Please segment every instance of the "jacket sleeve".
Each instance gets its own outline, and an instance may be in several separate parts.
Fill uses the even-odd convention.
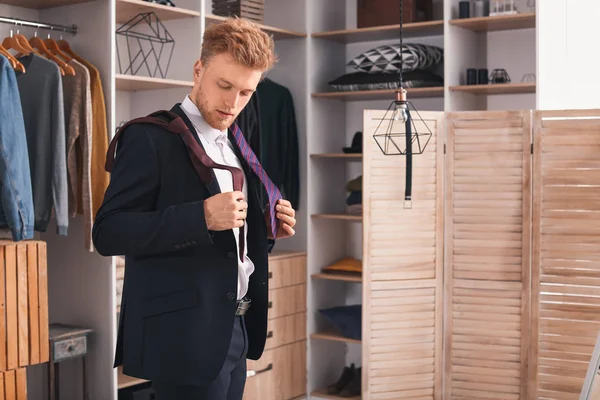
[[[113,166],[110,182],[105,194],[103,202],[96,216],[92,234],[95,247],[101,255],[107,256],[122,255],[148,255],[180,250],[199,245],[212,245],[212,240],[206,225],[204,210],[204,201],[191,202],[172,206],[160,211],[156,210],[156,202],[160,185],[159,162],[155,147],[147,131],[141,125],[132,125],[123,132],[117,147],[117,153]]]
[[[0,66],[0,98],[2,102],[0,109],[0,176],[2,213],[9,228],[14,241],[34,238],[34,211],[32,195],[32,188],[29,157],[20,97],[14,72]]]

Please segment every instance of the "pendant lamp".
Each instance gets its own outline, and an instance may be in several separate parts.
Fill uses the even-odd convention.
[[[411,208],[412,204],[411,194],[412,190],[412,154],[423,154],[432,135],[431,131],[414,106],[407,98],[407,92],[403,87],[403,79],[402,75],[403,67],[403,40],[402,36],[403,22],[403,1],[400,0],[400,27],[399,31],[400,41],[400,57],[399,78],[394,98],[376,129],[373,136],[383,154],[388,155],[406,155],[406,174],[404,208]]]

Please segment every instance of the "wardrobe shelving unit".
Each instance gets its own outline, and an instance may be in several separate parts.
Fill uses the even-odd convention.
[[[361,257],[362,217],[344,213],[345,181],[362,174],[361,155],[342,153],[341,148],[350,144],[354,132],[362,129],[362,109],[386,109],[393,98],[393,91],[359,92],[334,92],[327,85],[328,81],[346,72],[346,61],[376,45],[397,42],[398,25],[361,29],[356,29],[356,0],[304,0],[266,0],[264,30],[274,35],[280,62],[268,76],[290,88],[294,99],[300,143],[301,198],[296,238],[278,243],[278,250],[306,251],[308,256],[307,307],[308,352],[307,356],[308,390],[312,398],[338,398],[324,394],[319,390],[337,379],[342,366],[361,359],[361,342],[344,338],[328,330],[328,324],[319,316],[318,309],[360,301],[361,279],[355,277],[322,275],[321,268],[345,256]],[[176,8],[135,0],[0,0],[0,15],[67,25],[76,24],[79,29],[76,36],[64,35],[75,50],[100,70],[107,109],[108,127],[111,137],[121,122],[171,105],[181,100],[190,91],[193,61],[199,56],[201,35],[204,27],[223,19],[211,14],[211,0],[178,0]],[[446,111],[486,109],[535,108],[535,83],[520,83],[521,74],[535,72],[535,14],[456,20],[458,0],[433,0],[437,10],[434,22],[404,24],[404,42],[420,42],[438,45],[445,48],[444,87],[408,90],[408,96],[419,110]],[[83,222],[77,217],[71,223],[69,237],[57,237],[51,228],[39,238],[48,242],[49,301],[51,322],[65,322],[91,327],[96,332],[91,336],[87,376],[92,399],[117,399],[117,388],[142,382],[121,375],[112,368],[117,326],[115,295],[115,260],[86,252],[83,246]],[[121,74],[118,66],[115,31],[120,24],[137,13],[154,11],[177,41],[172,63],[166,78]],[[514,83],[507,85],[465,86],[462,78],[467,67],[507,68]],[[66,364],[61,370],[61,390],[67,398],[80,392],[80,366]],[[30,397],[44,400],[45,367],[31,367],[28,376]],[[523,60],[522,64],[505,66],[501,62],[514,63],[513,59]],[[526,10],[525,0],[516,3],[521,11]],[[0,24],[0,33],[8,34],[8,27]]]
[[[330,89],[326,82],[352,70],[345,68],[345,64],[360,53],[379,45],[397,43],[399,25],[356,29],[356,0],[340,0],[326,3],[312,1],[309,9],[309,58],[319,60],[319,65],[309,65],[309,79],[311,94],[309,101],[307,149],[309,185],[308,208],[310,212],[307,248],[310,279],[308,286],[309,332],[310,338],[307,361],[310,399],[343,399],[326,393],[323,388],[336,381],[343,367],[355,363],[359,367],[364,349],[361,340],[347,339],[330,330],[331,325],[319,315],[319,309],[361,303],[363,277],[350,277],[340,274],[323,274],[320,269],[344,257],[362,258],[362,217],[343,212],[346,197],[345,182],[362,174],[362,154],[343,154],[341,148],[350,145],[354,132],[363,129],[363,109],[387,109],[394,96],[394,90],[346,92]],[[536,13],[529,12],[527,0],[515,1],[521,14],[465,19],[458,19],[458,0],[434,0],[434,21],[403,24],[403,41],[436,45],[444,48],[443,87],[407,89],[407,95],[419,111],[451,111],[496,109],[535,108],[536,82],[520,82],[523,74],[536,72]],[[511,77],[511,84],[466,85],[464,77],[467,68],[488,68],[490,73],[496,68],[505,68]]]

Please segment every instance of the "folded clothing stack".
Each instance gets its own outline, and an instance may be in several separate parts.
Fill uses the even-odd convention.
[[[124,278],[125,270],[125,257],[121,256],[117,256],[116,259],[116,301],[117,307],[120,307],[121,303],[123,287]]]
[[[346,189],[349,193],[349,195],[346,200],[346,209],[348,214],[353,215],[362,215],[363,210],[362,207],[362,175],[347,182]]]

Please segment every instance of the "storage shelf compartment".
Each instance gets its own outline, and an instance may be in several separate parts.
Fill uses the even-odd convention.
[[[176,7],[167,6],[155,3],[148,2],[140,0],[117,0],[116,5],[116,22],[122,24],[128,21],[140,13],[154,12],[159,19],[164,22],[164,21],[177,19],[200,17],[200,13],[199,12]]]
[[[363,218],[362,217],[361,215],[340,214],[330,213],[321,213],[317,214],[312,214],[313,218],[326,219],[341,220],[356,221],[361,222]]]
[[[315,279],[330,280],[339,281],[362,283],[362,277],[354,274],[338,273],[316,273],[311,275]]]
[[[494,16],[457,19],[450,20],[449,24],[476,32],[486,32],[510,30],[527,29],[535,28],[536,24],[536,18],[535,13],[519,13],[521,14]]]
[[[85,3],[90,2],[95,0],[2,0],[0,3],[4,5],[17,6],[26,8],[37,9],[45,9],[63,6]]]
[[[185,81],[139,76],[116,74],[116,89],[119,90],[130,91],[163,89],[176,88],[189,88],[193,87],[193,81]]]
[[[317,154],[311,154],[311,158],[318,159],[336,159],[357,160],[361,160],[364,156],[360,153],[319,153]]]
[[[325,389],[320,389],[322,390],[317,390],[312,392],[310,396],[315,397],[326,399],[341,400],[360,400],[361,396],[348,397],[344,397],[340,396],[327,394],[327,390]]]
[[[448,89],[452,91],[458,91],[481,95],[510,94],[518,94],[535,93],[536,89],[536,83],[509,83],[507,84],[494,84],[472,85],[466,85],[452,86]]]
[[[355,29],[328,31],[324,32],[314,33],[311,36],[315,38],[321,38],[347,44],[352,43],[386,40],[395,39],[399,38],[399,32],[400,24],[381,26]],[[433,21],[419,22],[403,24],[403,37],[417,37],[436,36],[443,35],[443,21]]]
[[[345,337],[340,334],[336,332],[318,332],[320,333],[315,333],[311,334],[311,339],[327,340],[340,342],[351,343],[355,343],[359,344],[362,342],[359,340],[353,339]]]
[[[257,24],[262,30],[272,35],[273,35],[274,40],[282,39],[299,38],[306,38],[308,34],[299,32],[278,28],[261,24]],[[227,19],[226,17],[219,16],[212,14],[206,16],[205,22],[207,26],[212,24],[221,22]]]
[[[118,389],[121,389],[129,387],[148,382],[147,380],[142,379],[128,376],[123,374],[122,372],[122,368],[120,366],[118,369]]]
[[[311,97],[320,98],[335,99],[344,101],[369,100],[394,100],[395,89],[385,89],[383,90],[348,91],[327,92],[313,93]],[[412,98],[444,97],[444,87],[428,87],[426,88],[407,88],[407,97]]]

